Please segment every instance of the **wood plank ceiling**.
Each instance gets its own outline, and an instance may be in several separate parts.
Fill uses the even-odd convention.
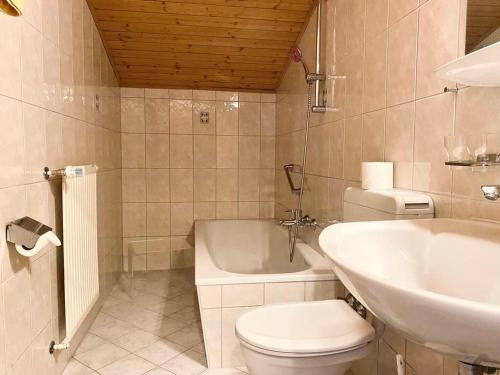
[[[122,86],[130,87],[183,88],[271,91],[278,87],[281,77],[288,64],[288,50],[299,38],[316,0],[97,0],[87,0]]]
[[[500,27],[500,0],[468,0],[467,5],[467,28],[466,51],[467,53],[472,51],[477,45],[493,32]]]

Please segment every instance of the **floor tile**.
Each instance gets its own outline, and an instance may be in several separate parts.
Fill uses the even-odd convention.
[[[202,373],[202,375],[244,375],[245,373],[237,369],[209,369]]]
[[[110,316],[110,319],[106,319],[106,322],[101,324],[93,324],[90,329],[90,332],[104,339],[108,340],[112,340],[134,331],[135,327],[131,324],[116,318]]]
[[[94,371],[93,370],[74,359],[71,359],[67,365],[63,373],[63,375],[89,375],[94,373]]]
[[[135,352],[139,350],[147,347],[161,338],[143,330],[137,328],[137,330],[113,340],[113,343],[131,352]]]
[[[165,340],[160,340],[147,347],[135,353],[137,355],[155,364],[160,365],[180,354],[187,350],[187,348],[172,342]]]
[[[107,343],[78,355],[77,354],[75,358],[86,366],[91,368],[95,370],[98,370],[112,363],[129,355],[129,352],[115,345]]]
[[[202,332],[199,328],[194,325],[193,326],[189,326],[182,329],[168,336],[167,335],[167,339],[173,342],[189,348],[199,344],[203,341],[203,337]]]
[[[142,375],[155,367],[153,364],[135,355],[132,354],[107,366],[99,370],[100,375]]]
[[[164,363],[161,367],[166,369],[172,372],[177,375],[194,375],[203,373],[207,369],[205,356],[197,352],[191,350],[187,352],[183,353]]]
[[[146,373],[145,375],[176,375],[172,373],[171,372],[161,368],[156,368]]]
[[[77,349],[75,353],[75,354],[79,354],[84,353],[84,352],[106,343],[107,342],[103,339],[91,333],[88,333],[83,339]]]

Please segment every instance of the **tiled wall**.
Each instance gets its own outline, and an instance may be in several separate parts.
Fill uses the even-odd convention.
[[[193,238],[194,220],[208,219],[257,218],[272,218],[274,214],[275,140],[275,94],[179,90],[130,89],[122,88],[122,137],[124,257],[128,256],[131,246],[137,254],[132,261],[135,270],[181,268],[193,265]],[[209,124],[200,123],[201,111],[209,112]]]
[[[500,172],[474,173],[467,169],[453,170],[444,165],[446,158],[442,142],[445,135],[500,133],[500,89],[476,88],[463,88],[457,93],[443,93],[443,87],[454,84],[439,80],[434,73],[434,69],[458,57],[463,49],[462,0],[325,0],[325,10],[327,14],[323,51],[325,72],[329,75],[346,76],[345,80],[340,79],[327,81],[329,106],[339,107],[339,112],[312,116],[305,207],[305,212],[322,221],[342,218],[342,195],[346,187],[360,184],[360,162],[365,161],[395,161],[395,186],[429,193],[435,199],[438,217],[470,217],[500,220],[500,204],[485,201],[480,190],[481,183],[500,184]],[[277,142],[276,217],[283,217],[283,209],[295,206],[295,199],[290,193],[282,168],[285,163],[301,163],[305,118],[306,86],[300,64],[291,64],[277,94]],[[457,374],[455,362],[408,341],[389,331],[380,343],[374,355],[356,366],[355,373],[387,375],[396,374],[394,354],[398,352],[406,356],[408,373],[423,375]],[[314,30],[312,21],[300,44],[309,66],[314,66]],[[316,246],[317,233],[304,232],[303,236]]]
[[[60,342],[64,337],[64,316],[62,266],[62,248],[48,247],[36,256],[28,259],[17,255],[13,247],[6,243],[4,227],[12,220],[28,215],[52,226],[61,236],[61,179],[46,183],[41,174],[44,165],[56,169],[71,164],[95,163],[101,168],[98,175],[99,255],[101,296],[105,296],[110,289],[117,272],[121,269],[121,172],[119,92],[115,78],[88,8],[84,0],[25,0],[26,9],[23,17],[15,18],[0,14],[0,247],[0,374],[56,374],[62,371],[77,343],[79,335],[72,343],[72,349],[51,356],[48,352],[50,340]],[[101,111],[95,112],[93,100],[95,94],[100,95]]]

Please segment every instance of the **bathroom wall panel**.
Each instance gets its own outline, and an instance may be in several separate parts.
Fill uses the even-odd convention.
[[[193,236],[194,220],[219,219],[273,218],[275,194],[276,95],[267,93],[250,93],[226,91],[122,88],[122,118],[125,130],[122,134],[123,196],[124,260],[127,266],[130,246],[135,247],[142,241],[146,241],[146,254],[139,253],[133,262],[138,270],[180,268],[193,266]],[[201,120],[201,112],[208,112],[209,122],[204,124]],[[162,239],[162,246],[147,246],[158,239]]]
[[[101,297],[105,297],[111,289],[122,267],[122,235],[120,111],[120,94],[114,74],[87,5],[83,0],[45,0],[25,2],[25,14],[17,19],[0,13],[0,56],[0,131],[2,138],[0,161],[0,227],[17,218],[27,215],[53,226],[58,234],[62,235],[61,179],[45,182],[41,173],[44,166],[56,169],[72,164],[94,163],[99,166],[98,180],[99,262]],[[51,356],[47,349],[52,339],[58,342],[64,339],[64,298],[62,272],[62,248],[47,247],[35,257],[28,259],[22,257],[5,241],[5,232],[0,239],[0,374],[13,373],[54,375],[61,373],[93,318],[87,320],[72,342],[72,349]],[[100,100],[100,111],[95,110],[94,97],[97,93]]]
[[[484,200],[480,190],[481,184],[500,184],[500,173],[493,171],[486,174],[473,173],[469,170],[452,170],[444,165],[443,137],[448,134],[465,135],[498,134],[498,101],[500,89],[467,87],[457,93],[443,93],[444,86],[453,84],[437,79],[434,69],[458,56],[462,49],[460,45],[459,0],[389,0],[375,1],[325,0],[325,24],[323,58],[323,70],[329,75],[346,76],[346,80],[327,80],[328,105],[340,108],[336,114],[313,114],[310,143],[310,154],[304,201],[306,213],[325,223],[329,220],[342,219],[342,195],[346,187],[360,185],[360,161],[365,160],[393,161],[395,165],[395,187],[427,192],[434,199],[437,217],[481,218],[500,221],[500,204]],[[300,64],[290,64],[277,92],[276,189],[276,217],[284,217],[284,209],[294,207],[296,199],[290,192],[282,166],[287,163],[301,163],[307,89]],[[384,375],[392,374],[395,351],[407,356],[407,373],[418,375],[440,374],[456,374],[456,361],[409,343],[395,332],[385,334],[374,358],[369,358],[354,367],[352,372],[357,375],[375,374]],[[314,56],[315,15],[313,15],[300,43],[308,64],[312,67]],[[303,237],[313,246],[317,246],[317,232],[303,231]],[[329,128],[329,141],[320,135],[322,127]]]

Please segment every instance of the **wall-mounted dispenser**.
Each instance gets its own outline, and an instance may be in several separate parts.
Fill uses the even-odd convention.
[[[52,228],[39,222],[36,220],[26,216],[10,223],[6,226],[7,241],[13,243],[18,253],[27,257],[31,257],[37,254],[42,249],[50,243],[56,246],[61,246],[60,240],[52,230]]]

